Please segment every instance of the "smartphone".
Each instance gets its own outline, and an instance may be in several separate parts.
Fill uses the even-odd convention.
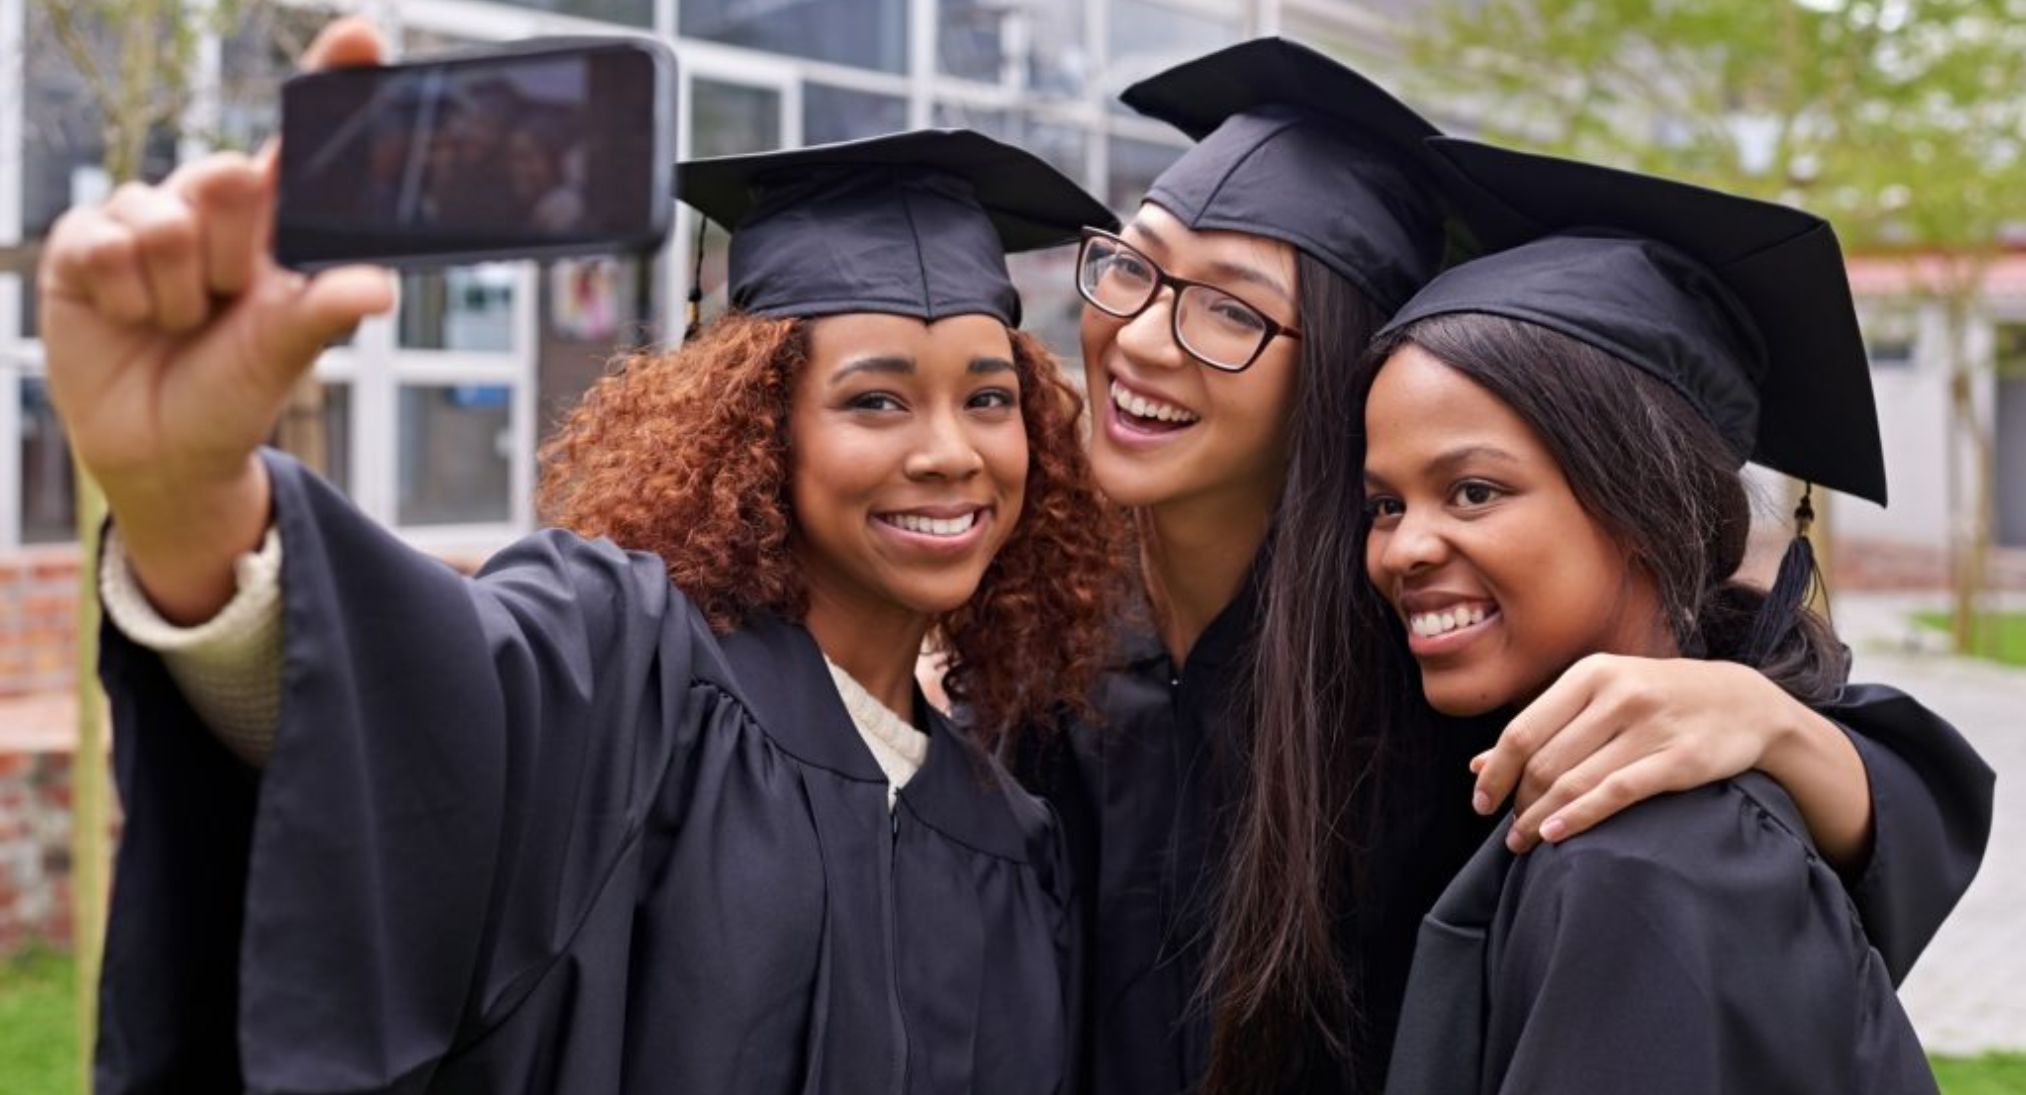
[[[399,267],[428,267],[493,259],[652,251],[667,237],[673,208],[675,60],[666,46],[645,38],[536,40],[402,65],[341,69],[299,75],[283,85],[279,190],[274,247],[279,263],[300,270],[363,262]]]

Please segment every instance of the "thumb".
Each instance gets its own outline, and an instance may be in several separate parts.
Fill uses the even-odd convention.
[[[369,316],[385,313],[395,305],[393,276],[386,270],[369,266],[348,266],[323,271],[308,279],[284,306],[273,329],[278,343],[271,349],[284,360],[310,360]]]

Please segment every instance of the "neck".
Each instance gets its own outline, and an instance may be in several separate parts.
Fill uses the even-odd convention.
[[[829,660],[847,673],[884,706],[912,724],[916,661],[931,622],[928,616],[888,603],[875,605],[859,599],[841,597],[812,585],[808,611],[802,622]]]
[[[1141,509],[1137,514],[1143,581],[1164,646],[1177,664],[1185,661],[1200,636],[1239,593],[1269,531],[1272,501],[1278,493],[1261,491],[1256,497],[1232,499],[1195,499]]]

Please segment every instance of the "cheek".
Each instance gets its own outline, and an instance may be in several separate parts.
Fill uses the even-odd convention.
[[[1233,444],[1262,452],[1277,452],[1287,433],[1293,410],[1295,375],[1292,362],[1263,359],[1245,372],[1235,374],[1215,373],[1203,377],[1212,419]]]
[[[797,420],[791,430],[792,495],[798,519],[814,537],[822,534],[822,527],[835,526],[853,519],[854,511],[868,504],[873,489],[883,480],[893,459],[887,450],[893,447],[878,431],[859,429],[835,423],[821,424]]]
[[[1103,370],[1087,367],[1102,361],[1115,344],[1121,321],[1107,315],[1086,304],[1082,309],[1079,330],[1080,349],[1089,374],[1095,376]]]

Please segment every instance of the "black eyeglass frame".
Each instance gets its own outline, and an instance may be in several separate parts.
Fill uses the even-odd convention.
[[[1092,226],[1082,229],[1075,271],[1075,279],[1079,297],[1110,317],[1129,320],[1141,314],[1159,298],[1163,287],[1171,288],[1176,303],[1170,310],[1172,339],[1183,351],[1206,367],[1229,373],[1240,373],[1252,366],[1275,338],[1284,336],[1299,342],[1303,332],[1279,322],[1256,305],[1224,287],[1173,275],[1136,247],[1115,234]],[[1266,328],[1258,343],[1242,364],[1228,365],[1209,360],[1190,347],[1180,329],[1180,298],[1184,290],[1193,287],[1216,292],[1237,302],[1256,314]],[[1083,274],[1090,247],[1099,240],[1120,247],[1141,259],[1154,271],[1154,286],[1140,306],[1129,311],[1118,311],[1100,302],[1085,288]]]

